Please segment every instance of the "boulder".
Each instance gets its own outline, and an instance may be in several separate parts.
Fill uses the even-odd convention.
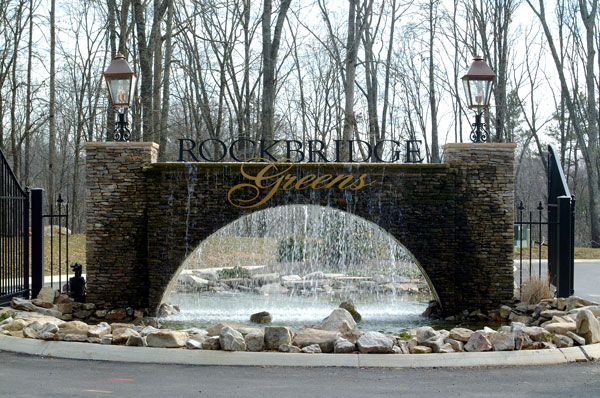
[[[39,331],[40,338],[44,340],[53,340],[55,336],[59,331],[59,329],[57,325],[53,323],[48,322],[43,325]]]
[[[113,341],[113,337],[112,334],[107,334],[109,335],[104,335],[101,339],[101,344],[106,345],[111,345]]]
[[[145,337],[138,335],[132,335],[127,339],[126,344],[128,346],[139,346],[143,347],[147,346],[146,339]]]
[[[220,349],[220,345],[219,336],[207,336],[203,343],[202,344],[202,349],[207,350],[218,350]]]
[[[252,276],[252,280],[255,282],[263,284],[273,284],[279,281],[280,274],[276,273],[262,273],[260,274],[256,274]]]
[[[575,343],[578,345],[586,345],[585,338],[584,338],[578,335],[573,332],[569,332],[565,335],[568,337],[572,339],[574,343]]]
[[[389,337],[378,332],[371,331],[366,333],[358,339],[357,344],[358,348],[361,353],[388,353],[392,352],[393,340]]]
[[[102,322],[94,326],[91,326],[88,330],[88,336],[91,337],[100,338],[100,340],[103,336],[111,333],[111,326],[105,322]]]
[[[552,337],[550,332],[544,328],[536,326],[531,326],[523,328],[522,332],[530,336],[533,341],[543,342],[547,342],[551,341]]]
[[[445,344],[444,337],[440,335],[432,337],[430,339],[422,342],[421,345],[426,346],[432,348],[433,352],[435,353],[439,353],[441,348]]]
[[[570,311],[576,308],[579,308],[587,306],[597,305],[599,303],[595,303],[585,299],[576,296],[572,296],[568,298],[567,298],[565,310],[569,312]]]
[[[159,317],[164,317],[174,315],[178,313],[179,313],[179,311],[177,307],[166,303],[162,303],[159,308],[158,315],[159,313]]]
[[[300,348],[293,345],[289,345],[283,344],[279,347],[279,351],[289,353],[300,353],[302,352]]]
[[[353,329],[357,325],[349,311],[342,308],[335,308],[329,316],[324,319],[323,320],[320,325],[323,330],[335,331],[339,331],[344,321]]]
[[[488,338],[492,345],[493,351],[513,351],[515,348],[515,336],[511,333],[507,334],[501,333],[495,333],[488,336]]]
[[[76,334],[60,334],[59,336],[62,341],[69,342],[87,342],[87,337],[86,335]]]
[[[115,309],[108,312],[105,316],[106,319],[109,320],[121,321],[126,319],[127,315],[126,309],[124,308],[118,308],[120,309]]]
[[[37,339],[41,338],[39,332],[35,330],[35,328],[28,326],[22,329],[23,332],[23,336],[26,338]]]
[[[264,332],[258,328],[257,330],[250,333],[246,334],[245,339],[246,346],[249,351],[254,352],[258,352],[263,351],[265,347],[264,338]]]
[[[555,322],[557,323],[553,323],[545,325],[544,328],[549,332],[555,334],[560,334],[564,335],[568,332],[573,332],[577,330],[576,322]]]
[[[184,284],[196,289],[201,289],[207,287],[209,284],[209,280],[196,276],[189,274],[184,276],[183,281]]]
[[[44,302],[49,302],[53,304],[55,300],[59,295],[58,291],[49,286],[43,286],[40,290],[36,298]]]
[[[26,311],[35,311],[35,308],[31,301],[18,297],[13,297],[11,301],[11,307],[17,310]]]
[[[226,326],[231,327],[239,332],[243,335],[253,332],[257,330],[262,330],[261,328],[254,326],[250,326],[242,324],[232,323],[224,323],[220,322],[210,326],[206,328],[207,336],[219,336],[222,328]]]
[[[311,344],[313,345],[306,346],[301,349],[302,352],[307,353],[320,353],[322,352],[320,346],[317,344]]]
[[[122,344],[126,343],[130,336],[139,336],[139,333],[133,329],[127,328],[120,328],[115,330],[114,330],[112,334],[112,343],[115,344]]]
[[[191,329],[182,330],[188,334],[188,338],[189,340],[193,340],[201,344],[203,343],[207,336],[207,334],[206,330],[195,328]],[[148,334],[154,331],[158,331],[158,329],[152,328],[155,330],[150,331],[149,329],[146,334]],[[142,335],[144,335],[144,330],[148,329],[150,327],[146,327],[143,331],[142,329]]]
[[[266,311],[262,311],[251,315],[250,320],[251,322],[263,324],[271,323],[272,321],[272,317],[270,313]]]
[[[350,300],[342,302],[339,306],[339,308],[342,308],[346,310],[351,314],[353,318],[356,323],[360,322],[362,318],[361,314],[356,310],[354,303]]]
[[[259,293],[263,295],[269,295],[273,294],[278,295],[276,294],[284,295],[288,293],[288,288],[278,283],[271,283],[263,285],[259,290]]]
[[[289,327],[275,326],[267,326],[264,331],[265,341],[265,348],[268,350],[278,350],[280,345],[284,344],[291,345],[292,339],[292,331]]]
[[[464,346],[463,342],[458,341],[449,337],[447,337],[444,341],[446,342],[444,343],[450,344],[452,348],[455,352],[463,352],[464,350]]]
[[[454,328],[450,330],[450,334],[449,336],[451,339],[465,343],[469,341],[470,337],[473,335],[474,331],[464,328]]]
[[[142,336],[146,336],[151,333],[154,332],[160,331],[161,330],[152,326],[145,326],[140,332],[140,333]]]
[[[464,349],[469,352],[478,352],[487,351],[491,350],[493,346],[486,336],[484,332],[480,331],[475,331],[469,338],[467,342],[464,346]]]
[[[356,349],[356,345],[345,338],[340,337],[339,336],[334,343],[334,353],[351,353],[355,351]]]
[[[60,334],[72,334],[83,335],[87,337],[89,332],[90,326],[83,322],[79,321],[70,321],[60,326],[59,331]]]
[[[213,282],[214,282],[218,281],[219,277],[217,271],[212,269],[208,269],[204,270],[196,271],[193,273],[200,278]]]
[[[504,305],[503,305],[499,308],[498,312],[499,316],[503,319],[507,319],[509,316],[512,310],[511,307]]]
[[[222,350],[229,351],[246,351],[246,346],[244,338],[241,333],[230,327],[224,327],[220,333],[219,339],[220,345]]]
[[[334,345],[337,339],[342,336],[340,332],[326,330],[322,330],[310,328],[303,328],[298,330],[293,339],[293,344],[302,348],[308,346],[316,344],[320,346],[322,352],[329,353],[334,352]]]
[[[410,353],[413,354],[421,354],[430,353],[432,352],[432,348],[418,345],[411,348],[410,349]]]
[[[73,313],[73,317],[79,319],[86,319],[94,312],[92,311],[86,310],[83,310]]]
[[[54,304],[51,302],[40,300],[42,299],[35,299],[31,300],[31,303],[36,306],[49,309],[54,307]]]
[[[10,332],[23,330],[29,324],[26,320],[22,319],[14,319],[7,323],[2,326],[2,330],[8,331]]]
[[[515,350],[522,350],[531,348],[533,344],[533,342],[530,337],[526,334],[519,334],[515,339]]]
[[[202,342],[197,341],[190,338],[186,343],[185,347],[188,349],[202,349]]]
[[[152,347],[171,348],[176,348],[183,347],[188,339],[187,333],[178,331],[162,330],[161,331],[149,333],[146,337],[146,341],[148,346]]]
[[[73,312],[73,305],[71,302],[56,304],[55,309],[63,314],[69,314]]]
[[[555,316],[563,316],[567,314],[567,312],[559,310],[553,309],[549,309],[540,312],[540,316],[550,319],[554,317]]]
[[[586,306],[574,309],[568,312],[571,314],[572,314],[576,315],[579,311],[583,310],[587,310],[591,311],[594,315],[594,316],[599,317],[600,315],[600,305],[589,305],[591,306]]]
[[[582,310],[577,313],[576,324],[577,328],[576,333],[580,336],[584,338],[587,344],[591,344],[595,343],[600,342],[600,324],[598,320],[590,310]]]
[[[133,329],[139,332],[140,330],[141,332],[141,328],[140,327],[138,331],[136,328],[137,328],[134,324],[130,323],[115,323],[117,322],[110,324],[112,333],[113,333],[118,329],[128,328]]]
[[[558,334],[553,337],[552,342],[556,347],[561,348],[573,347],[574,343],[573,339],[567,336],[559,334]]]
[[[65,294],[62,294],[58,296],[54,301],[55,304],[59,304],[72,303],[73,301],[69,296]]]
[[[443,353],[448,353],[455,352],[451,344],[447,343],[445,343],[439,347],[438,351],[434,351],[434,352]]]
[[[97,344],[101,344],[102,343],[102,339],[94,337],[87,337],[86,341],[89,343]]]

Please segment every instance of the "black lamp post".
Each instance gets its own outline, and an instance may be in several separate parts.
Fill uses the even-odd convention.
[[[131,135],[126,118],[126,111],[131,106],[133,95],[133,89],[137,75],[133,72],[123,54],[118,54],[111,62],[108,68],[104,73],[104,75],[109,93],[109,97],[111,104],[118,110],[118,119],[115,130],[113,132],[113,137],[114,141],[120,141],[124,142],[128,141]]]
[[[496,75],[484,61],[481,56],[474,56],[472,64],[466,75],[462,77],[468,107],[475,110],[476,114],[475,121],[472,125],[471,138],[472,142],[477,143],[486,142],[489,134],[484,123],[482,121],[483,110],[490,106],[491,95],[495,80]]]

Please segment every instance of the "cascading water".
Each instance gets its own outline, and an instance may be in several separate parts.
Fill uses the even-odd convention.
[[[318,323],[343,301],[352,300],[363,319],[358,325],[360,329],[394,331],[427,323],[420,315],[431,298],[431,293],[422,272],[408,251],[391,236],[377,226],[351,214],[329,208],[309,205],[292,205],[259,211],[240,219],[215,233],[194,250],[184,263],[173,289],[166,302],[180,307],[181,313],[162,319],[172,327],[203,327],[216,322],[249,323],[250,314],[267,310],[273,317],[273,324],[296,327]]]

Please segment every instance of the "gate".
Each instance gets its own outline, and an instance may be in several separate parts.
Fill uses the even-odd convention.
[[[523,280],[523,250],[525,241],[529,254],[529,277],[532,278],[532,270],[533,236],[537,235],[539,246],[537,250],[538,258],[537,271],[540,278],[542,277],[542,244],[545,238],[542,230],[547,230],[548,264],[547,271],[550,283],[557,287],[556,293],[558,297],[570,297],[574,292],[574,242],[575,220],[575,198],[570,192],[554,146],[548,145],[548,187],[547,220],[543,221],[542,217],[544,208],[541,201],[536,209],[535,216],[533,211],[529,211],[529,217],[523,219],[525,208],[521,201],[517,209],[517,220],[515,224],[515,234],[516,246],[520,248],[519,267],[519,287],[521,291]]]
[[[0,151],[1,162],[0,169],[1,180],[0,185],[0,305],[6,304],[15,296],[29,297],[29,193],[21,187],[1,150]]]

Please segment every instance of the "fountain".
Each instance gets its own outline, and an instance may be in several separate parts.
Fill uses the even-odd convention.
[[[266,310],[273,316],[273,324],[297,327],[318,323],[343,301],[351,300],[363,317],[357,328],[368,330],[396,331],[429,323],[421,314],[435,295],[420,266],[408,250],[378,226],[351,214],[330,208],[311,205],[288,205],[262,210],[241,218],[216,232],[194,249],[182,265],[161,300],[180,307],[180,313],[164,317],[161,321],[170,327],[204,327],[217,322],[249,323],[250,314]]]

